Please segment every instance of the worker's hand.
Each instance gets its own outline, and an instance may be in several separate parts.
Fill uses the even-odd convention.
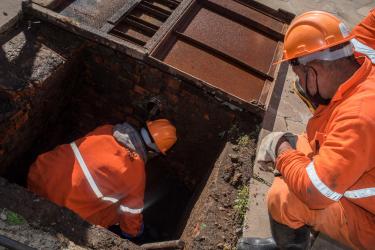
[[[291,149],[296,147],[297,136],[291,133],[287,132],[272,132],[264,137],[261,143],[258,151],[257,156],[256,162],[260,164],[261,168],[266,171],[274,171],[274,163],[277,156],[279,152],[278,152],[281,145],[283,145],[283,150],[290,145]],[[287,141],[288,145],[282,143]]]

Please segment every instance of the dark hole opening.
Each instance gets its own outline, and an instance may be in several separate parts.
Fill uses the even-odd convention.
[[[10,180],[26,187],[26,179],[29,167],[39,154],[48,151],[61,144],[70,142],[86,134],[97,126],[109,123],[114,124],[127,121],[139,128],[143,126],[144,118],[153,110],[153,118],[163,117],[168,118],[176,125],[179,138],[178,142],[168,155],[151,161],[146,168],[147,181],[145,199],[144,222],[149,231],[145,238],[137,244],[157,241],[172,240],[180,237],[188,220],[189,214],[203,187],[217,158],[224,146],[224,140],[216,135],[231,127],[232,117],[222,110],[218,110],[217,102],[210,103],[193,88],[189,87],[181,91],[180,99],[176,105],[167,100],[167,107],[159,110],[157,101],[150,101],[151,93],[156,86],[166,93],[158,93],[163,97],[171,93],[164,87],[173,77],[155,70],[143,63],[124,56],[113,56],[113,52],[103,49],[99,51],[95,48],[91,50],[86,49],[75,62],[71,62],[71,69],[58,79],[55,87],[42,103],[35,107],[28,123],[33,124],[30,128],[39,127],[38,131],[32,131],[37,135],[28,148],[19,154],[6,170],[5,177]],[[139,84],[143,84],[144,94],[136,89]],[[146,103],[142,109],[138,103]],[[47,111],[43,110],[44,106],[48,107]]]

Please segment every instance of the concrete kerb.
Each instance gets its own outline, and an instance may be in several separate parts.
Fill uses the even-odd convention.
[[[20,0],[1,0],[0,3],[0,34],[5,32],[17,24],[20,19],[21,19],[22,15],[22,5],[21,7],[22,1]]]

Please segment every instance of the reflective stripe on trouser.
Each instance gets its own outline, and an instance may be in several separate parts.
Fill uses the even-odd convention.
[[[70,145],[72,149],[76,159],[91,188],[97,197],[98,198],[104,201],[109,201],[107,202],[115,203],[119,202],[119,199],[112,197],[107,197],[103,195],[94,180],[82,156],[75,142],[72,142]],[[143,208],[139,208],[135,209],[127,207],[123,205],[122,204],[119,208],[120,213],[121,212],[127,212],[133,214],[138,214],[142,213]]]
[[[340,202],[333,203],[324,209],[314,210],[308,208],[308,206],[298,199],[289,189],[287,185],[282,178],[276,177],[268,193],[267,198],[268,209],[273,219],[283,224],[295,229],[305,225],[313,226],[314,230],[322,232],[334,239],[350,247],[355,248],[349,236],[349,229],[343,208]]]
[[[375,196],[375,188],[373,187],[366,188],[354,190],[349,190],[344,193],[345,194],[338,193],[332,190],[326,185],[322,182],[317,173],[314,164],[313,160],[307,167],[306,170],[310,180],[315,187],[321,194],[330,199],[334,201],[336,201],[340,200],[342,196],[347,197],[345,198],[356,199],[366,198],[368,197]]]

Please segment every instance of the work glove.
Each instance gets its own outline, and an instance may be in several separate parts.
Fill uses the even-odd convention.
[[[276,148],[279,142],[282,137],[285,138],[294,149],[296,148],[297,137],[298,136],[289,132],[271,132],[271,133],[264,137],[261,142],[260,146],[258,150],[256,162],[259,163],[260,167],[265,171],[271,171],[271,173],[274,169],[274,163],[277,156],[276,153],[277,148]]]

